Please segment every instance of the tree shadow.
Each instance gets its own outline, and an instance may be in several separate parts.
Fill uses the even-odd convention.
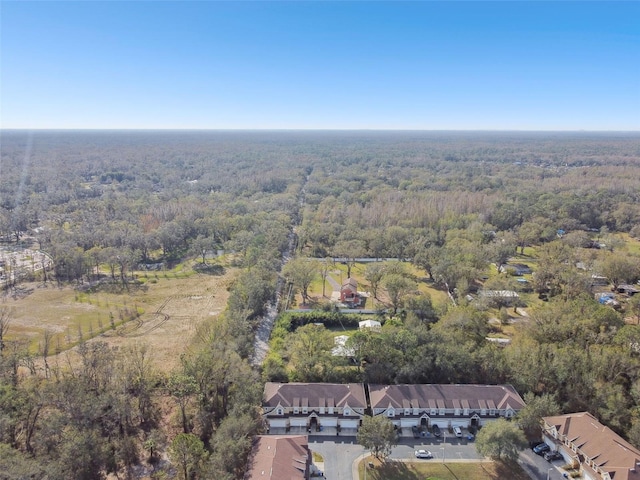
[[[419,480],[421,477],[415,472],[410,469],[407,463],[401,462],[387,461],[377,465],[373,468],[366,467],[368,472],[368,478],[375,480]]]
[[[446,469],[449,471],[452,476],[453,477],[457,480],[461,480],[451,469],[448,464],[445,464]]]
[[[225,269],[222,265],[216,264],[206,264],[198,263],[193,268],[197,273],[215,276],[221,276],[225,274]]]
[[[484,463],[483,466],[483,470],[485,470],[490,477],[496,480],[507,478],[515,480],[527,480],[529,477],[522,469],[518,463],[514,461],[501,460],[493,462],[493,475],[490,474],[488,470],[484,469]]]

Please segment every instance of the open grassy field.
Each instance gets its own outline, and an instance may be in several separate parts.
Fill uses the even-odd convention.
[[[431,461],[415,462],[401,462],[393,461],[382,463],[374,461],[374,468],[367,468],[366,480],[502,480],[529,480],[528,475],[515,463],[490,462],[470,463],[440,463]],[[358,467],[360,480],[365,480],[365,467],[369,460],[360,463]]]
[[[217,315],[225,309],[229,293],[227,289],[235,275],[235,271],[227,269],[224,274],[217,276],[196,273],[183,266],[179,271],[161,272],[148,274],[141,286],[125,289],[106,287],[100,287],[92,291],[82,292],[70,286],[58,287],[54,283],[22,285],[22,295],[7,299],[6,304],[11,308],[13,317],[7,335],[7,339],[28,338],[32,353],[37,353],[42,346],[45,330],[52,334],[49,352],[54,354],[66,351],[77,345],[80,340],[89,341],[98,339],[114,346],[121,346],[135,342],[148,344],[155,364],[162,370],[169,370],[177,363],[179,356],[189,343],[196,326],[206,319]]]

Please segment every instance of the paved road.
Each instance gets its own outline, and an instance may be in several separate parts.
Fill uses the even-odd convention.
[[[537,455],[530,449],[525,449],[520,455],[518,462],[529,476],[534,480],[559,480],[563,480],[563,476],[557,468],[565,462],[561,461],[556,461],[552,463],[547,461],[541,456]]]
[[[352,469],[353,463],[359,456],[364,454],[365,450],[362,446],[355,443],[355,437],[319,437],[309,436],[309,448],[318,453],[324,457],[324,472],[326,480],[352,480]]]

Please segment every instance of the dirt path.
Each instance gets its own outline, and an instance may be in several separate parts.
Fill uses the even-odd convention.
[[[259,366],[263,363],[268,353],[269,348],[268,344],[271,332],[276,318],[283,293],[284,281],[282,277],[279,277],[277,282],[275,300],[267,307],[265,315],[261,319],[257,328],[254,343],[254,353],[251,359],[252,365]],[[299,210],[295,216],[296,220],[296,224],[289,234],[288,248],[283,257],[280,268],[286,264],[293,256],[297,247],[298,238],[296,232],[296,226],[300,224],[302,220],[301,215],[305,202],[305,188],[309,177],[307,176],[304,184],[301,189],[298,200]]]

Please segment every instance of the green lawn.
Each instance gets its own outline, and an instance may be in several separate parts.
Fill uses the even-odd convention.
[[[431,283],[424,281],[419,281],[418,286],[419,290],[430,295],[435,307],[442,307],[448,304],[449,300],[447,294],[442,290],[434,288]],[[356,263],[351,270],[351,275],[359,283],[359,289],[363,290],[367,289],[368,283],[363,276],[368,263]],[[339,262],[331,266],[329,274],[339,283],[347,278],[347,266]],[[322,280],[319,275],[309,287],[309,295],[321,297],[322,292]],[[406,263],[408,270],[418,278],[425,278],[427,274],[409,263]],[[375,301],[371,297],[367,302],[366,308],[376,308],[380,306],[380,302]],[[326,289],[326,294],[328,298],[331,294],[332,288],[327,280]],[[380,294],[384,295],[382,287]]]
[[[491,480],[529,480],[528,475],[515,463],[490,462],[470,463],[441,463],[430,460],[409,463],[401,462],[392,462],[380,464],[378,461],[374,461],[374,468],[367,468],[366,480]],[[365,473],[364,469],[370,459],[359,463],[359,480],[365,480]]]

